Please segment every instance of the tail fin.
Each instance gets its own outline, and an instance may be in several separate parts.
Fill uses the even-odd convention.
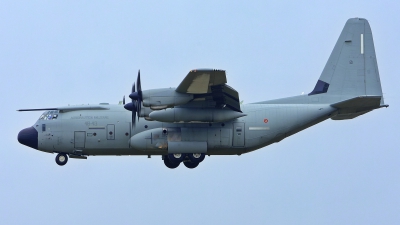
[[[314,89],[309,95],[322,94],[327,95],[337,100],[342,101],[362,96],[368,97],[369,96],[380,97],[380,101],[378,107],[384,105],[382,91],[375,52],[372,34],[370,26],[366,19],[358,18],[352,18],[347,21],[323,71]]]

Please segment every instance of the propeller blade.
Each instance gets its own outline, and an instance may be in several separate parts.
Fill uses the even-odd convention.
[[[124,106],[125,104],[125,94],[123,97],[123,101],[122,102]]]
[[[138,98],[138,94],[135,90],[135,82],[132,87],[132,91],[130,95],[128,96],[133,100],[137,100]]]
[[[141,92],[142,91],[141,86],[140,73],[140,69],[138,72],[137,82],[138,88],[138,92]]]
[[[136,126],[135,125],[136,119],[136,115],[137,107],[134,100],[133,102],[132,100],[132,102],[125,104],[124,107],[126,110],[132,111],[131,115],[132,119],[131,122],[132,120],[132,127]]]
[[[139,122],[141,107],[143,99],[141,86],[140,71],[139,69],[136,83],[135,82],[132,86],[131,94],[129,96],[132,100],[132,102],[127,104],[125,104],[125,95],[123,99],[124,107],[124,108],[130,111],[132,111],[132,127],[134,127],[136,122],[136,115],[138,119]],[[136,89],[136,84],[137,86],[137,92]]]
[[[133,111],[132,112],[132,127],[135,127],[135,121],[136,123],[135,119],[136,120],[135,114],[137,113]]]
[[[137,110],[137,114],[138,120],[139,122],[139,118],[141,109],[141,102],[138,101]]]
[[[141,79],[140,76],[140,70],[138,70],[137,85],[137,92],[135,93],[138,93],[134,96],[132,97],[136,97],[137,101],[137,114],[138,120],[139,122],[141,107],[143,98],[142,97]]]

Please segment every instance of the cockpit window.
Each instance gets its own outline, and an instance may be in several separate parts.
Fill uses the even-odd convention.
[[[59,110],[55,110],[51,111],[47,111],[42,114],[39,119],[40,120],[54,120],[58,118]]]

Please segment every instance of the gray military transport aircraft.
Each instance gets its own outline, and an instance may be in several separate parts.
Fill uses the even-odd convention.
[[[238,92],[227,84],[225,70],[199,69],[190,71],[177,88],[167,88],[147,90],[142,91],[139,71],[136,83],[137,91],[133,83],[132,92],[129,96],[132,101],[126,104],[113,105],[108,104],[69,106],[40,109],[22,109],[17,111],[25,111],[46,110],[32,127],[21,130],[18,135],[18,141],[22,144],[41,151],[51,153],[58,153],[55,160],[58,165],[65,165],[69,158],[85,159],[89,156],[106,155],[161,155],[165,165],[169,168],[177,168],[182,161],[187,168],[195,168],[208,155],[239,155],[253,151],[280,141],[285,138],[327,119],[340,120],[351,119],[379,108],[388,106],[384,102],[370,25],[366,19],[354,18],[348,20],[314,88],[309,94],[242,105],[240,104]]]

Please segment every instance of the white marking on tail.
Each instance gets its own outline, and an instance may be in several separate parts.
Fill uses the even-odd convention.
[[[364,54],[364,43],[363,34],[361,34],[361,54]]]

